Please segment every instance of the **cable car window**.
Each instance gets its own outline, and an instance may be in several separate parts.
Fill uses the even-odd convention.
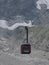
[[[22,44],[21,47],[21,54],[30,54],[31,52],[31,45],[29,44]]]

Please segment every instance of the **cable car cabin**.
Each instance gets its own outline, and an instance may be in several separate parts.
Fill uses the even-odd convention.
[[[31,45],[29,44],[22,44],[21,47],[21,54],[30,54],[31,52]]]
[[[28,44],[28,27],[25,27],[26,31],[26,44],[22,44],[21,47],[21,54],[30,54],[31,52],[31,46],[32,45]]]

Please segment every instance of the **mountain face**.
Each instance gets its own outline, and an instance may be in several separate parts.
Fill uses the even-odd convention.
[[[49,23],[48,25],[49,21],[49,9],[47,9],[47,4],[44,4],[44,1],[43,3],[41,2],[42,0],[0,0],[0,20],[1,18],[0,23],[0,25],[2,21],[1,21],[2,19],[4,23],[4,21],[6,22],[3,24],[3,28],[4,26],[4,24],[6,25],[5,26],[7,25],[5,23],[7,23],[9,26],[10,26],[16,23],[17,22],[24,22],[24,20],[27,24],[29,20],[33,21],[33,23],[31,23],[39,26],[36,26],[32,28],[28,28],[29,32],[29,39],[28,37],[29,41],[30,45],[31,44],[34,49],[38,49],[39,51],[39,49],[45,51],[49,51]],[[1,50],[11,53],[16,53],[17,51],[17,49],[21,44],[26,43],[26,32],[24,27],[18,27],[17,29],[10,31],[12,30],[8,30],[6,29],[0,28],[0,44]],[[40,6],[40,8],[36,7],[39,6]],[[39,25],[40,23],[42,25]],[[40,1],[40,3],[38,2]],[[5,49],[9,49],[7,50]]]
[[[0,18],[2,18],[2,17],[6,19],[9,19],[15,17],[13,16],[21,15],[25,16],[27,19],[31,19],[37,16],[37,12],[36,9],[37,11],[36,4],[37,0],[0,0]]]
[[[17,18],[15,17],[19,16],[23,16],[21,18],[23,17],[24,20],[30,20],[34,20],[34,23],[37,24],[41,24],[42,23],[43,25],[43,21],[45,25],[45,23],[49,23],[48,19],[49,21],[49,10],[47,8],[47,4],[49,3],[48,0],[46,0],[47,3],[45,5],[45,0],[43,0],[43,2],[42,4],[42,0],[0,0],[0,19],[4,19],[9,21],[8,22],[12,20],[15,22],[15,21]],[[42,9],[37,8],[40,7]],[[39,2],[40,2],[40,3],[39,4]],[[26,19],[24,19],[24,18],[25,18]],[[18,21],[17,20],[17,22],[18,22]],[[12,23],[13,23],[13,22],[12,21]]]

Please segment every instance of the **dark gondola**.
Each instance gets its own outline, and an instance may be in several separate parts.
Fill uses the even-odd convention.
[[[22,44],[21,47],[21,54],[30,54],[31,52],[31,46],[28,42],[28,27],[25,27],[26,31],[26,40],[27,40],[26,44]]]

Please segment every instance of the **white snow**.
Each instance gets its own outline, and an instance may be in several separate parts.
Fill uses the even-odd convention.
[[[26,22],[20,23],[16,23],[9,27],[7,24],[7,21],[5,20],[0,20],[0,27],[5,29],[12,30],[13,30],[20,26],[26,26],[31,27],[35,25],[32,25],[31,21],[28,22],[30,23],[24,23]]]
[[[49,9],[49,0],[39,0],[35,3],[37,4],[37,8],[41,10],[41,8],[40,4],[46,4],[47,5],[47,9]]]
[[[0,20],[0,27],[3,28],[7,28],[8,27],[6,23],[8,21],[4,20]]]

